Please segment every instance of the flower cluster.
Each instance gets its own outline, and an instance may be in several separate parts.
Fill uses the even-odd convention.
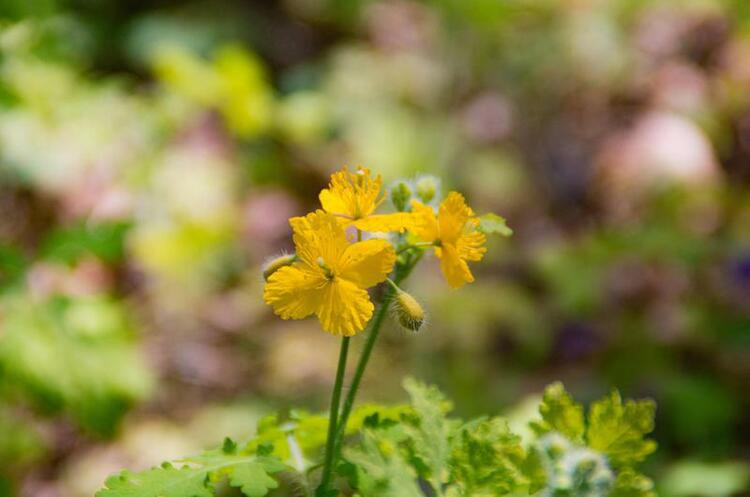
[[[458,192],[450,192],[436,210],[432,205],[437,195],[437,181],[424,176],[413,185],[401,180],[390,196],[399,212],[387,214],[374,213],[386,198],[380,176],[373,177],[368,169],[359,167],[355,172],[344,169],[333,174],[329,184],[319,195],[322,208],[305,216],[290,219],[296,252],[295,256],[283,256],[271,261],[263,273],[267,280],[263,298],[282,319],[300,319],[313,315],[317,316],[324,330],[335,335],[351,336],[363,330],[373,315],[374,308],[367,289],[387,280],[399,296],[403,293],[388,276],[395,269],[416,264],[424,250],[432,248],[439,259],[441,269],[449,285],[455,289],[475,280],[467,263],[481,260],[485,255],[486,232],[502,232],[494,228],[500,216],[490,215],[493,222],[485,226]],[[423,322],[423,312],[414,298],[393,299],[396,305],[403,300],[411,304],[399,312],[416,314],[410,325]],[[387,239],[375,233],[392,233]]]

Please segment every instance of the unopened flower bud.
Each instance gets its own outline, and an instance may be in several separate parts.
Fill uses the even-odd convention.
[[[408,330],[416,332],[421,328],[425,320],[425,313],[422,307],[412,295],[402,290],[397,290],[392,306],[394,316],[402,327]]]
[[[266,281],[269,279],[272,274],[283,267],[288,266],[294,263],[297,259],[296,254],[289,255],[285,254],[274,258],[270,260],[264,265],[263,270],[263,276]]]
[[[440,181],[437,177],[430,175],[423,175],[416,179],[416,194],[423,203],[427,204],[434,200],[439,195],[440,185]]]
[[[412,196],[412,190],[408,183],[402,180],[395,182],[390,190],[390,198],[393,205],[397,210],[402,212],[406,210]]]

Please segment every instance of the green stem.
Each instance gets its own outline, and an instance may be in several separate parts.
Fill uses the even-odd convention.
[[[361,352],[352,381],[341,411],[336,439],[335,451],[338,456],[346,433],[346,426],[353,407],[360,384],[385,317],[389,302],[397,290],[397,285],[407,277],[421,257],[421,252],[407,262],[401,269],[397,270],[393,280],[388,280],[389,286],[380,303],[371,322],[370,329],[365,345]]]
[[[433,242],[418,242],[413,244],[407,245],[398,250],[396,253],[399,254],[411,249],[425,249],[436,246]]]
[[[400,290],[398,286],[394,281],[389,278],[386,278],[386,281],[390,287],[394,292],[398,292]]]
[[[330,407],[328,431],[325,456],[324,468],[319,489],[324,496],[330,485],[332,468],[335,460],[335,445],[337,430],[337,420],[340,403],[341,394],[345,373],[350,337],[343,337],[342,339],[336,376],[335,382],[332,394]]]

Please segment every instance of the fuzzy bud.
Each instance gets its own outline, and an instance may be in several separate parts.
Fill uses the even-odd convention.
[[[406,211],[412,196],[412,189],[408,183],[402,180],[399,180],[394,184],[390,190],[390,198],[393,205],[398,211],[402,212]]]
[[[440,186],[440,181],[437,177],[430,175],[423,175],[416,179],[416,194],[423,203],[427,204],[436,199],[439,194]]]
[[[394,316],[402,327],[413,332],[419,331],[425,320],[425,313],[422,307],[414,297],[408,293],[402,290],[398,290],[393,300],[392,309]]]
[[[270,260],[264,265],[263,270],[263,276],[266,281],[269,279],[272,274],[283,267],[288,266],[294,263],[297,259],[296,254],[286,255],[286,254],[274,258]]]

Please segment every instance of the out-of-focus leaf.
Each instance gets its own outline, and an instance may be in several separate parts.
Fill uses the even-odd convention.
[[[513,230],[507,226],[506,220],[502,217],[493,213],[488,213],[479,217],[479,225],[478,230],[483,233],[491,235],[495,234],[507,237],[513,235]]]
[[[726,497],[750,490],[750,464],[746,461],[729,461],[713,463],[685,460],[677,463],[670,467],[659,481],[659,495],[663,497]]]
[[[404,430],[407,437],[410,456],[414,461],[421,476],[432,484],[434,489],[442,485],[445,474],[448,470],[448,464],[451,453],[451,440],[457,426],[455,420],[448,419],[445,415],[452,406],[436,387],[423,384],[411,378],[407,378],[404,382],[404,387],[411,397],[411,404],[415,412],[413,416],[404,416]]]
[[[619,473],[616,479],[613,487],[608,497],[656,497],[654,490],[654,484],[650,479],[638,473],[631,469],[627,468]]]
[[[17,296],[6,298],[1,304],[4,318],[2,339],[0,343],[0,363],[8,383],[47,409],[65,411],[87,429],[105,435],[111,433],[119,419],[131,404],[146,397],[152,386],[151,374],[139,356],[132,331],[121,307],[113,301],[102,297],[73,299],[55,298],[39,303]]]
[[[347,452],[347,458],[352,466],[344,466],[346,473],[352,483],[362,496],[371,497],[419,497],[423,495],[417,483],[417,475],[415,469],[408,464],[393,442],[382,439],[369,430],[365,430],[362,440],[357,449]]]
[[[3,464],[0,468],[0,475],[7,475],[17,469],[22,468],[36,461],[46,451],[45,443],[41,435],[33,425],[8,409],[0,406],[0,442],[0,460]],[[0,495],[3,495],[1,489]]]
[[[25,270],[28,264],[27,260],[20,251],[8,245],[0,244],[0,290],[12,285],[19,281]]]
[[[41,253],[44,258],[71,264],[87,255],[94,255],[106,262],[113,263],[120,261],[124,254],[124,239],[129,227],[129,223],[104,223],[91,226],[87,224],[82,224],[72,227],[53,231],[45,240]]]

